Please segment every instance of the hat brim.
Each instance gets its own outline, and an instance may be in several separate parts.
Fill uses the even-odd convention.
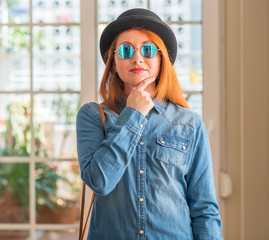
[[[167,49],[170,59],[171,63],[174,64],[177,54],[177,42],[174,34],[172,29],[165,23],[161,21],[156,20],[156,18],[149,17],[145,16],[129,16],[127,17],[123,17],[114,21],[107,25],[102,34],[100,40],[100,50],[104,63],[108,60],[105,58],[106,53],[109,49],[113,41],[118,34],[129,29],[137,27],[152,31],[158,35],[163,41]]]

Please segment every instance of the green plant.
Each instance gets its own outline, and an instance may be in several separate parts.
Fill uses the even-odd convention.
[[[5,46],[7,54],[8,53],[21,53],[24,51],[25,53],[29,53],[30,45],[30,32],[29,27],[22,27],[18,28],[10,27],[12,28],[8,28],[8,41],[7,41]],[[37,29],[35,29],[33,37],[33,46],[37,47],[41,50],[42,50],[46,49],[46,45],[49,44],[46,40],[47,40],[45,31],[41,28]]]
[[[37,162],[35,170],[36,206],[37,213],[39,212],[42,206],[47,206],[53,209],[58,209],[59,206],[68,204],[66,200],[59,197],[57,192],[59,180],[70,186],[75,193],[75,199],[78,199],[80,190],[76,184],[76,175],[70,178],[68,173],[79,174],[78,168],[74,171],[73,165],[64,169],[60,169],[54,164],[50,164],[42,162]],[[30,156],[31,148],[30,105],[30,98],[20,98],[10,102],[7,107],[7,110],[9,117],[6,123],[5,144],[6,146],[3,150],[0,146],[0,154],[6,156]],[[12,196],[15,199],[23,206],[26,220],[28,218],[29,210],[29,163],[4,163],[0,165],[0,194],[8,191]],[[46,150],[42,148],[42,141],[46,138],[43,131],[42,122],[35,121],[34,127],[35,133],[34,141],[37,148],[35,153],[37,157],[42,150],[46,155]]]
[[[57,195],[57,182],[60,180],[66,182],[70,181],[63,175],[60,175],[57,171],[57,166],[54,164],[49,164],[43,163],[41,162],[36,164],[35,178],[36,182],[35,181],[36,193],[36,205],[37,213],[38,213],[41,207],[45,205],[53,209],[57,209],[59,206],[59,199],[60,199]]]
[[[6,190],[10,193],[12,197],[18,201],[18,203],[22,205],[24,210],[25,219],[28,219],[29,210],[29,197],[28,199],[29,193],[29,165],[24,163],[2,163],[0,166],[0,193],[3,194]]]
[[[63,168],[63,173],[66,178],[70,179],[70,181],[68,183],[74,196],[74,200],[78,201],[80,199],[81,187],[81,182],[79,165],[78,161],[74,161],[69,163],[69,167],[64,169]]]
[[[10,102],[7,106],[8,119],[6,123],[6,131],[4,135],[5,137],[5,148],[0,150],[1,155],[8,156],[29,156],[31,149],[31,142],[30,119],[30,99],[26,97]]]
[[[25,163],[6,163],[0,165],[0,193],[4,193],[4,191],[8,191],[14,199],[16,199],[21,206],[23,207],[24,211],[25,219],[28,219],[29,211],[29,164]],[[44,163],[36,163],[35,179],[36,197],[36,209],[38,214],[41,207],[45,205],[53,209],[57,209],[59,205],[57,201],[59,198],[56,193],[57,191],[57,181],[60,180],[65,181],[69,181],[64,176],[60,176],[57,172],[55,165]]]
[[[30,32],[28,27],[23,27],[19,28],[9,28],[8,31],[8,36],[9,38],[7,43],[7,47],[6,49],[8,53],[14,52],[15,53],[22,52],[23,50],[28,53],[29,52],[30,44]]]
[[[75,122],[75,117],[79,109],[79,99],[76,101],[67,100],[64,96],[63,94],[60,94],[58,99],[53,101],[53,107],[54,109],[59,122],[63,123],[65,126],[74,124]],[[71,132],[70,130],[66,129],[64,132],[64,134],[61,145],[60,150],[60,155],[62,155],[66,141]]]

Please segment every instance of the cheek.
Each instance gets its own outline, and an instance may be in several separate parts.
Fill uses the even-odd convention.
[[[126,62],[121,60],[122,59],[118,59],[117,56],[114,60],[114,69],[119,75],[126,67]]]
[[[126,68],[125,64],[117,62],[115,62],[114,71],[115,69],[115,71],[118,75],[121,80],[124,80],[125,79],[127,75],[127,71],[125,70]]]
[[[150,70],[151,68],[151,73],[155,75],[157,74],[158,76],[160,69],[160,60],[157,60],[151,63],[151,65]]]

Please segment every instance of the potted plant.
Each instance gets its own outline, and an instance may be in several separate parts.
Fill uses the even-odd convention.
[[[65,211],[65,216],[69,210],[77,213],[74,221],[78,219],[78,205],[80,190],[79,171],[77,162],[70,164],[66,167],[59,167],[55,164],[50,164],[43,162],[37,162],[35,171],[36,201],[37,222],[47,222],[52,223],[56,221],[56,215],[60,215],[61,211]],[[0,165],[0,208],[4,209],[0,217],[0,222],[7,222],[19,223],[29,221],[29,188],[29,163],[4,163]],[[0,150],[0,154],[6,156],[30,156],[31,147],[30,130],[30,116],[29,111],[30,101],[27,97],[23,99],[13,100],[7,107],[9,117],[6,123],[6,132],[5,137],[6,147]],[[42,122],[35,122],[35,136],[34,141],[38,147],[35,153],[37,156],[42,151],[43,155],[46,155],[46,149],[42,149],[42,142],[45,137],[42,129]],[[61,197],[59,193],[59,185],[64,185],[72,189],[73,197],[69,199]],[[45,214],[52,212],[52,217],[45,219]]]

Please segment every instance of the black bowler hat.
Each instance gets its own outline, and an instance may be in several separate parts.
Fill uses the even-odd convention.
[[[107,25],[102,34],[100,40],[100,51],[104,62],[106,63],[105,54],[109,49],[113,41],[118,34],[124,31],[132,28],[137,27],[152,31],[160,37],[163,41],[168,51],[171,63],[174,64],[177,54],[177,43],[176,38],[173,31],[166,23],[162,21],[160,17],[153,12],[149,10],[140,8],[136,8],[125,11],[121,14],[118,18]]]

